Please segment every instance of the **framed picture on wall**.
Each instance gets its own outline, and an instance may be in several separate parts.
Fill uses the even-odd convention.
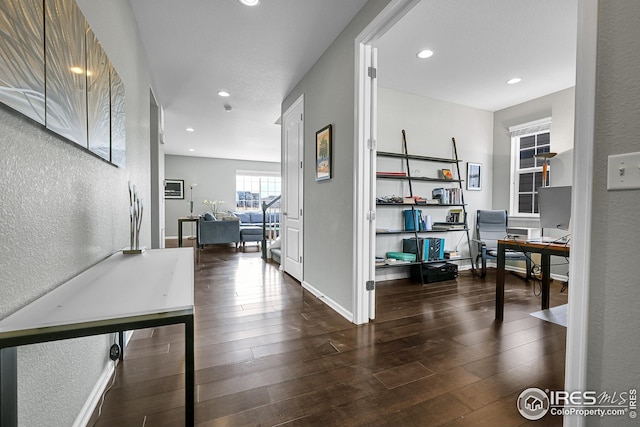
[[[467,190],[481,190],[481,183],[482,171],[481,173],[482,166],[480,163],[476,163],[468,162],[467,165]]]
[[[180,180],[166,179],[165,182],[165,199],[184,199],[184,180]]]
[[[316,181],[327,180],[331,178],[332,148],[332,125],[330,124],[316,132]]]

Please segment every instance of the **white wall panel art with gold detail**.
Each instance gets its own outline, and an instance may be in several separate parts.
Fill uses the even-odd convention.
[[[74,0],[0,0],[0,101],[103,159],[121,167],[125,166],[125,95],[123,83]]]

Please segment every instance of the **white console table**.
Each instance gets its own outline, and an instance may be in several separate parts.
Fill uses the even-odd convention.
[[[186,364],[185,387],[185,414],[186,426],[194,425],[195,384],[194,379],[194,259],[193,248],[148,250],[138,255],[114,254],[11,315],[0,321],[0,426],[17,426],[17,346],[26,345],[86,336],[118,332],[122,338],[122,331],[181,323],[185,323],[185,352]]]

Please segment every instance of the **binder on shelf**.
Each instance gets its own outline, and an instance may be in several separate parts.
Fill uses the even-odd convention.
[[[412,210],[408,209],[403,211],[404,219],[404,231],[417,231],[421,230],[422,215],[422,211],[416,209]]]
[[[402,250],[406,253],[416,254],[417,259],[417,251],[416,238],[407,238],[403,239]],[[421,260],[425,261],[428,260],[429,248],[429,239],[422,238],[418,238],[418,243],[420,248]]]
[[[429,246],[428,259],[429,261],[440,260],[444,260],[444,252],[445,240],[442,238],[429,238]]]
[[[416,244],[416,238],[403,239],[403,252],[408,253],[417,254],[417,248],[419,247],[422,258],[420,259],[423,261],[435,261],[444,259],[444,252],[445,240],[441,238],[418,238],[418,247]]]

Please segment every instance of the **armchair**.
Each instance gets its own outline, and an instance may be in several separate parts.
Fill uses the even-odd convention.
[[[506,210],[478,210],[476,218],[476,241],[478,244],[478,253],[476,257],[476,265],[481,258],[481,277],[486,277],[486,263],[487,259],[497,259],[497,240],[506,238],[508,217]],[[531,254],[507,250],[505,254],[505,261],[510,261],[521,260],[526,262],[526,279],[528,280],[531,276]]]

